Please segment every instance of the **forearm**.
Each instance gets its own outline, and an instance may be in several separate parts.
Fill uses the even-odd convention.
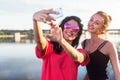
[[[119,60],[117,60],[116,63],[118,65],[113,64],[113,68],[115,77],[116,80],[120,80],[120,67]]]
[[[50,13],[55,14],[56,14],[56,11],[54,11],[51,9],[45,9],[43,10],[38,11],[33,14],[33,22],[34,30],[34,34],[35,40],[40,50],[45,50],[45,49],[47,45],[47,41],[45,37],[44,38],[42,30],[41,25],[40,26],[38,22],[45,22],[43,23],[48,22],[49,22],[53,20],[56,20],[48,15],[48,14],[52,14]]]
[[[85,57],[86,56],[82,53],[81,53],[71,46],[67,41],[63,39],[60,43],[59,41],[59,43],[67,53],[72,59],[79,62],[80,63],[82,63],[84,61]]]
[[[34,32],[34,37],[37,44],[40,50],[44,50],[47,44],[46,40],[43,35],[43,33],[41,27],[40,28],[39,23],[35,20],[33,20]]]

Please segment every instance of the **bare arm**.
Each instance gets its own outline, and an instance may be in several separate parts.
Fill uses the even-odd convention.
[[[68,54],[70,57],[71,55],[72,60],[73,58],[74,60],[80,62],[78,63],[82,63],[85,59],[85,55],[84,54],[79,52],[74,48],[64,39],[60,42],[59,41],[60,44]]]
[[[34,32],[34,34],[35,40],[39,48],[39,49],[43,51],[47,45],[47,42],[43,35],[43,33],[41,27],[38,22],[39,21],[33,20]]]
[[[35,40],[38,46],[41,51],[45,51],[44,50],[47,45],[47,41],[43,35],[42,29],[40,23],[41,22],[46,22],[44,23],[48,22],[46,21],[55,20],[48,15],[49,13],[53,13],[55,12],[51,10],[53,9],[49,9],[47,10],[42,10],[35,13],[34,12],[33,19],[34,33]]]
[[[51,33],[52,34],[48,35],[45,36],[51,40],[58,42],[63,48],[72,59],[79,62],[80,63],[81,63],[85,60],[86,56],[85,54],[81,53],[78,51],[67,42],[63,37],[62,31],[60,27],[56,25],[54,26],[52,26],[51,29]]]
[[[109,51],[108,49],[109,58],[110,56],[110,61],[112,65],[115,77],[116,80],[120,80],[120,63],[119,65],[120,62],[119,61],[118,54],[115,47],[112,43],[109,42],[108,47]]]

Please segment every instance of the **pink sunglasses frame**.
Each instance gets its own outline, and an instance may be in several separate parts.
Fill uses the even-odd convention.
[[[71,24],[67,23],[64,24],[64,29],[71,29],[75,32],[78,32],[79,31],[79,27],[77,26],[71,26]]]

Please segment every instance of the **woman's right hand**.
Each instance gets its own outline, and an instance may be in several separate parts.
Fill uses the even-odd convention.
[[[56,20],[52,17],[48,15],[50,14],[54,14],[58,13],[52,10],[54,9],[43,9],[45,10],[41,10],[37,12],[35,12],[33,16],[33,20],[42,22],[46,23],[47,22],[51,22],[53,20],[54,21]]]

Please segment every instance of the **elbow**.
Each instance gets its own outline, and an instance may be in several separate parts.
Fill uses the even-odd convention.
[[[90,60],[89,55],[89,53],[83,49],[80,49],[79,54],[77,54],[77,61],[83,66],[88,64]]]
[[[38,39],[36,41],[38,48],[42,51],[44,51],[47,45],[46,39],[45,41],[42,41]]]
[[[77,60],[76,61],[80,63],[83,63],[85,59],[85,55],[83,54],[78,54],[77,56]]]

